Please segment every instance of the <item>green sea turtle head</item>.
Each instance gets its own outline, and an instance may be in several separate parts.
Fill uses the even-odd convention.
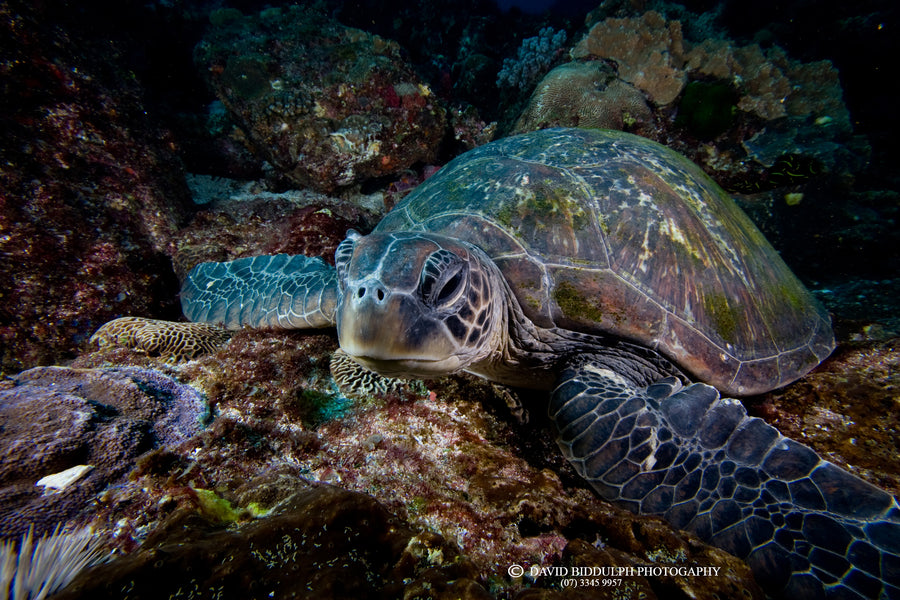
[[[337,318],[337,331],[342,349],[364,366],[383,375],[395,377],[434,377],[462,370],[491,356],[501,346],[503,303],[494,283],[500,271],[481,250],[467,243],[443,236],[419,232],[375,233],[365,236],[352,232],[338,248],[335,257],[339,286]]]

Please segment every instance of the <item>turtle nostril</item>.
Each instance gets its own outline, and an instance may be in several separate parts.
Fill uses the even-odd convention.
[[[387,296],[387,292],[381,284],[370,282],[365,285],[359,285],[356,289],[356,294],[357,300],[361,301],[368,296],[369,301],[380,303],[384,302],[384,301]]]

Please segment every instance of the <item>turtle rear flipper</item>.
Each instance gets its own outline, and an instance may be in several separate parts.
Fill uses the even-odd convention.
[[[295,329],[319,328],[333,326],[338,292],[335,269],[319,259],[298,255],[279,254],[272,256],[260,256],[219,263],[213,262],[199,264],[190,272],[182,287],[181,298],[183,312],[190,321],[220,324],[229,329],[237,329],[243,326],[266,328]]]
[[[550,400],[550,415],[559,429],[559,444],[567,458],[604,498],[642,514],[656,515],[749,562],[757,579],[770,595],[795,598],[820,597],[824,590],[850,592],[846,597],[875,598],[900,598],[900,508],[892,496],[818,456],[813,450],[785,437],[759,418],[750,418],[739,400],[722,399],[713,387],[698,383],[684,387],[672,377],[642,389],[612,371],[588,363],[565,370]]]

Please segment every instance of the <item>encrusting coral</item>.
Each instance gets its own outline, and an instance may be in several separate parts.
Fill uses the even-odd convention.
[[[590,56],[614,60],[618,66],[618,76],[645,92],[656,105],[668,105],[678,97],[686,81],[683,65],[685,51],[681,23],[677,21],[667,21],[657,12],[649,11],[640,17],[632,19],[610,18],[594,25],[586,36],[575,47],[572,53],[576,59]]]
[[[206,401],[198,391],[155,370],[132,367],[109,369],[83,369],[60,367],[39,367],[21,373],[0,383],[0,490],[0,531],[3,537],[22,535],[31,524],[38,535],[48,532],[61,522],[82,520],[95,510],[92,500],[108,486],[118,483],[132,469],[138,456],[151,449],[178,445],[200,432],[210,415]]]

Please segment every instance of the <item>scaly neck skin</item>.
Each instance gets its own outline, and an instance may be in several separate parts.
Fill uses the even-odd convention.
[[[498,268],[497,272],[500,291],[497,298],[503,305],[492,340],[493,349],[485,359],[473,364],[465,370],[490,380],[509,386],[548,390],[554,387],[562,364],[577,361],[589,360],[622,376],[638,387],[643,387],[665,377],[674,376],[685,382],[690,381],[676,366],[653,350],[610,336],[580,333],[557,328],[547,329],[538,327],[526,317]]]

